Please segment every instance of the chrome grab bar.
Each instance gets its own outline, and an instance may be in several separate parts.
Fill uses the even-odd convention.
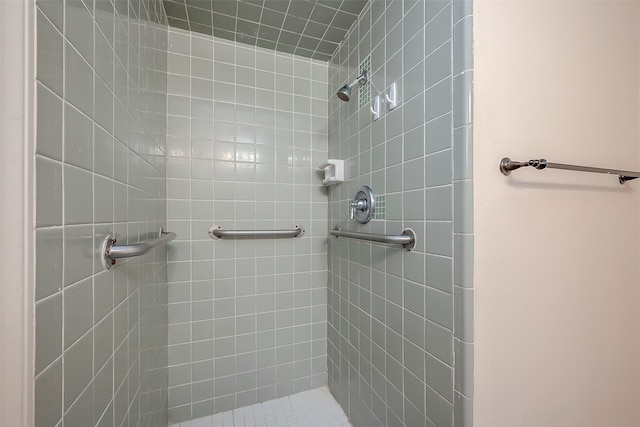
[[[623,184],[628,181],[640,178],[640,172],[600,168],[565,164],[548,162],[546,159],[534,159],[523,162],[514,161],[507,157],[504,157],[500,163],[500,171],[507,176],[513,171],[523,167],[533,167],[538,170],[541,170],[547,168],[586,172],[607,174],[618,175],[619,183]]]
[[[223,230],[221,226],[215,225],[209,229],[208,234],[211,239],[218,240],[225,238],[298,238],[303,236],[305,232],[304,228],[295,224],[294,229],[266,230]]]
[[[165,232],[161,227],[158,237],[137,243],[128,245],[115,245],[116,239],[112,236],[107,236],[104,240],[101,247],[102,259],[103,266],[108,270],[116,264],[116,259],[140,256],[145,254],[155,247],[162,244],[167,243],[173,240],[178,236],[173,232]]]
[[[401,235],[392,235],[368,233],[361,232],[345,231],[341,230],[339,227],[329,231],[330,234],[337,237],[343,237],[364,240],[383,243],[402,244],[407,251],[411,251],[416,246],[416,236],[414,231],[408,228],[403,230]]]

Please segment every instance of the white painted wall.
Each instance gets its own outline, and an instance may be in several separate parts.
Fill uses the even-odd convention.
[[[33,289],[34,227],[33,192],[34,112],[33,86],[34,78],[34,0],[18,1],[0,1],[0,123],[0,426],[17,426],[32,427],[34,422],[33,411],[34,324]]]
[[[639,109],[640,3],[633,1],[474,1],[475,88],[474,153],[475,241],[475,427],[530,426],[640,426],[640,290],[639,267],[640,181],[619,185],[615,177],[564,171],[519,170],[507,178],[498,172],[498,163],[504,155],[520,161],[543,156],[551,161],[635,170],[640,168]]]

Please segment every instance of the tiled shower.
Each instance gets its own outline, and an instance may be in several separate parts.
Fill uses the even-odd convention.
[[[327,63],[181,30],[169,29],[168,86],[167,171],[168,226],[181,237],[169,247],[169,412],[171,421],[182,421],[326,385],[327,192],[318,178],[317,166],[327,158]],[[303,238],[212,241],[207,232],[214,224],[226,229],[287,229],[298,225],[306,229]]]
[[[118,2],[44,1],[37,3],[37,120],[38,126],[36,158],[36,307],[35,426],[143,425],[153,426],[166,425],[167,379],[167,289],[166,252],[161,249],[103,272],[97,248],[106,236],[113,233],[123,244],[147,239],[166,224],[166,51],[167,35],[166,18],[161,2]]]
[[[457,426],[472,425],[473,336],[471,114],[471,1],[369,0],[222,1],[218,0],[37,0],[37,70],[36,237],[36,426],[164,426],[236,410],[327,386],[354,426]],[[99,247],[105,236],[113,235],[124,244],[152,238],[161,227],[178,234],[176,240],[141,257],[119,262],[104,272]],[[415,249],[327,236],[337,225],[343,230],[395,234],[409,227],[418,235]],[[304,236],[291,239],[211,239],[208,231],[215,225],[224,230],[304,228]],[[348,220],[347,203],[363,184],[373,188],[380,209],[368,225]],[[334,186],[323,186],[320,165],[330,158],[345,160],[347,180]],[[399,106],[391,110],[384,101],[381,117],[374,121],[369,107],[373,97],[387,94],[392,83],[398,86]],[[371,79],[343,103],[334,93],[359,74],[365,66]],[[235,7],[238,16],[232,29],[227,12]],[[209,6],[209,20],[194,17]],[[270,31],[275,22],[283,26],[277,37]],[[331,25],[319,23],[330,14]]]
[[[454,425],[469,425],[472,393],[468,376],[472,374],[472,290],[471,285],[472,189],[470,125],[471,79],[470,42],[471,16],[468,2],[400,1],[383,3],[374,1],[361,15],[330,62],[329,88],[337,88],[354,77],[358,66],[370,55],[372,96],[387,89],[394,82],[398,82],[402,104],[374,122],[367,105],[362,109],[354,102],[344,103],[332,95],[329,99],[329,158],[349,159],[350,181],[329,190],[329,227],[394,234],[411,227],[418,235],[416,248],[409,253],[393,247],[351,240],[329,239],[328,324],[329,386],[355,426],[443,426]],[[385,218],[362,225],[349,220],[344,201],[351,198],[361,185],[368,185],[385,198]]]

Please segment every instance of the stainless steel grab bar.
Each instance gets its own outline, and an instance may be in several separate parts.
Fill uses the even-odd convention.
[[[215,225],[209,229],[208,233],[211,239],[218,240],[225,238],[295,238],[302,237],[305,232],[304,228],[297,225],[294,226],[294,229],[266,230],[223,230],[221,226]]]
[[[533,167],[538,170],[541,170],[546,168],[568,170],[586,172],[607,174],[618,175],[619,183],[623,184],[628,181],[640,178],[640,172],[600,168],[565,164],[548,162],[546,159],[534,159],[523,162],[514,161],[507,157],[504,157],[500,163],[500,171],[507,176],[513,171],[523,167]]]
[[[103,266],[108,270],[116,264],[116,259],[140,256],[145,254],[155,247],[162,244],[167,243],[173,240],[178,236],[173,232],[165,232],[161,227],[158,237],[156,238],[133,244],[127,245],[115,245],[116,239],[112,236],[107,236],[104,240],[101,247],[102,259]]]
[[[411,251],[416,245],[416,236],[414,231],[408,228],[403,230],[401,235],[391,235],[368,233],[360,232],[344,231],[338,228],[329,231],[330,234],[337,237],[343,237],[364,240],[383,243],[402,244],[407,251]]]

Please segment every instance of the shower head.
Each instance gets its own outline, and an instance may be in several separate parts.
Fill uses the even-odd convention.
[[[351,93],[351,89],[358,84],[362,85],[367,82],[368,78],[367,72],[366,71],[360,75],[352,82],[343,86],[343,87],[338,90],[337,95],[339,99],[346,102],[350,100]]]
[[[350,98],[351,86],[347,84],[348,85],[344,85],[337,93],[337,95],[341,101],[349,101]]]

